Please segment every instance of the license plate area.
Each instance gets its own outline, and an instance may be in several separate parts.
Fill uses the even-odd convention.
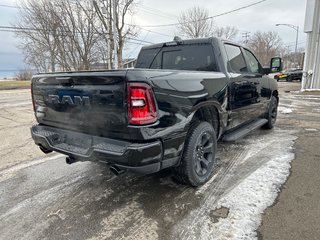
[[[81,148],[85,149],[89,149],[91,147],[92,143],[92,139],[88,137],[89,138],[83,138],[75,136],[66,136],[65,141],[66,144]]]

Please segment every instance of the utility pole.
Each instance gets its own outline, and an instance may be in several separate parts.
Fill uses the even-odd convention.
[[[285,47],[288,54],[289,52],[290,54],[290,45],[286,45]]]
[[[118,36],[117,38],[116,20],[117,22],[116,5],[116,0],[113,0],[112,3],[113,15],[112,19],[113,23],[113,35],[114,51],[114,69],[118,69],[118,65],[117,48],[118,50],[117,42]]]
[[[250,32],[246,31],[244,32],[242,32],[242,37],[244,40],[243,41],[246,46],[248,43],[249,38],[250,36]]]
[[[96,1],[94,0],[92,2],[96,12],[97,12],[98,16],[102,23],[106,31],[108,31],[108,29],[109,29],[107,24],[104,18],[103,14],[100,9]],[[108,59],[108,69],[111,69],[112,68],[111,59]],[[110,41],[110,40],[111,39],[107,40]],[[109,46],[109,45],[110,44],[106,45]],[[111,49],[108,50],[111,51]]]
[[[107,56],[106,60],[107,60],[108,69],[111,70],[112,68],[113,50],[113,46],[111,38],[112,36],[112,24],[110,18],[111,18],[111,14],[110,12],[111,6],[108,6],[108,4],[107,0],[102,0],[103,5],[102,10],[102,14],[106,17],[108,25],[108,29],[104,29],[107,31],[107,38],[108,40],[106,41],[107,45]]]

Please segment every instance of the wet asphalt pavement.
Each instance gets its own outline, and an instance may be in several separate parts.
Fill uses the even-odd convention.
[[[159,173],[145,176],[126,173],[118,177],[114,176],[104,164],[88,162],[80,162],[67,166],[64,155],[56,155],[42,156],[0,171],[0,239],[133,239],[210,239],[211,230],[205,234],[201,232],[204,224],[213,224],[224,218],[228,217],[228,209],[216,212],[215,204],[243,182],[254,172],[271,161],[274,154],[285,147],[290,153],[295,132],[277,127],[272,131],[260,130],[235,143],[219,143],[218,162],[214,177],[202,187],[196,189],[175,183],[172,179],[172,174],[170,170],[163,171]],[[24,95],[21,102],[0,99],[9,106],[24,105],[28,96]],[[278,139],[288,139],[287,143],[279,148]]]
[[[64,157],[60,155],[31,162],[24,167],[15,169],[8,169],[0,173],[0,239],[128,239],[170,239],[173,234],[182,237],[184,229],[174,230],[175,224],[181,222],[193,209],[198,209],[209,201],[212,205],[224,194],[238,184],[249,174],[269,160],[267,156],[257,160],[255,156],[251,156],[246,162],[236,165],[248,152],[255,142],[247,139],[236,144],[219,144],[219,163],[215,177],[204,189],[195,189],[175,183],[172,179],[170,170],[147,176],[143,176],[127,173],[118,177],[114,176],[106,166],[102,164],[87,162],[67,165]],[[251,136],[252,139],[262,135],[269,135],[268,131],[261,130]],[[281,136],[281,131],[277,130]]]

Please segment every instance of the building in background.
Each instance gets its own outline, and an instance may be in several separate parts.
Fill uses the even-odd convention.
[[[302,91],[307,90],[316,90],[314,89],[320,90],[320,62],[319,64],[320,58],[320,0],[307,0],[306,14],[305,19],[304,32],[307,33],[307,43],[305,59],[304,66],[304,73],[302,81]]]
[[[123,62],[123,68],[126,69],[134,68],[136,63],[136,59],[134,58],[130,58],[132,59],[124,59]]]

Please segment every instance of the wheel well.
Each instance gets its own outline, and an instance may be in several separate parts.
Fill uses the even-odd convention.
[[[273,90],[272,96],[275,96],[279,102],[279,100],[278,91],[276,89],[274,92]]]
[[[219,134],[219,125],[220,125],[219,121],[219,117],[218,110],[213,106],[203,106],[197,110],[193,117],[192,122],[197,121],[205,121],[211,124],[216,132],[217,138]]]

